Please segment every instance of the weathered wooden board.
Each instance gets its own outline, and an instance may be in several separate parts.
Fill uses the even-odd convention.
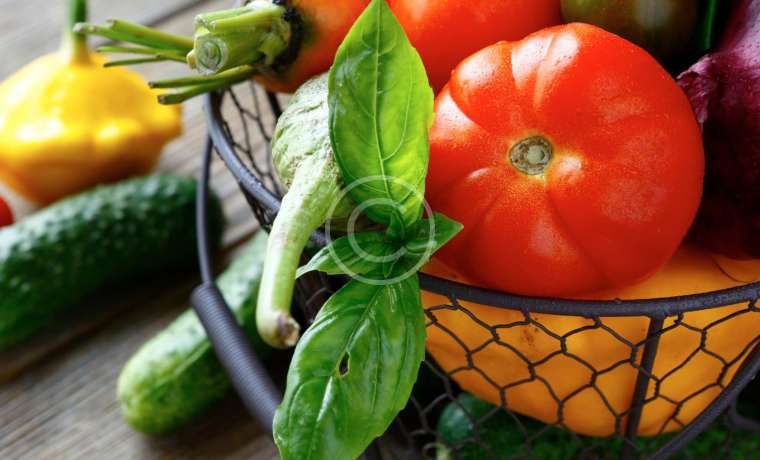
[[[68,0],[0,0],[0,47],[3,57],[0,61],[0,79],[4,78],[17,69],[34,58],[57,49],[64,25]],[[124,1],[104,0],[89,0],[91,21],[102,21],[106,19],[118,17],[141,23],[153,23],[168,16],[170,21],[172,17],[187,19],[190,15],[177,16],[176,12],[184,10],[200,12],[215,8],[214,4],[225,6],[231,4],[231,1],[171,0],[162,0],[158,2],[149,0],[128,0]],[[192,33],[192,22],[185,20],[181,23],[177,22],[176,32]]]
[[[104,294],[84,305],[81,313],[62,323],[46,337],[16,351],[0,354],[0,379],[16,377],[0,386],[0,459],[59,459],[248,458],[269,459],[278,457],[269,437],[263,436],[244,411],[239,401],[232,395],[209,415],[176,435],[153,439],[134,432],[122,421],[115,395],[115,382],[121,367],[140,345],[167,325],[186,308],[189,294],[199,280],[193,272],[172,274],[163,280],[156,280],[130,292],[120,291]],[[34,57],[57,48],[66,2],[45,0],[0,0],[0,54],[0,80]],[[140,22],[148,22],[169,15],[160,26],[175,33],[192,33],[192,17],[199,12],[228,6],[231,1],[164,0],[160,2],[144,0],[91,0],[91,17],[98,22],[108,17],[121,17]],[[158,169],[192,175],[198,174],[203,143],[206,135],[201,100],[193,100],[184,107],[185,134],[166,148]],[[225,239],[227,248],[235,246],[254,231],[255,222],[234,181],[218,160],[212,170],[213,187],[222,199],[229,224]],[[157,67],[144,66],[139,69],[146,77],[155,78],[182,74],[186,69],[172,65]],[[175,14],[169,13],[184,5],[194,5]]]

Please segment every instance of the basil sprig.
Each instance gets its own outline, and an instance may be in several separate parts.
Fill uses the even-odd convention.
[[[330,137],[345,190],[369,219],[385,227],[386,231],[355,233],[339,238],[317,253],[297,274],[313,271],[353,276],[353,280],[330,298],[299,342],[289,369],[285,397],[274,418],[274,436],[282,458],[304,460],[357,458],[386,429],[409,399],[424,354],[425,323],[417,272],[429,259],[431,255],[463,229],[461,225],[436,212],[423,219],[424,188],[429,156],[428,130],[433,117],[433,97],[422,62],[384,0],[373,0],[351,29],[337,54],[329,79]]]
[[[400,271],[417,271],[428,262],[434,253],[461,231],[462,225],[439,213],[433,213],[432,218],[419,220],[411,226],[404,241],[395,240],[379,232],[364,232],[341,237],[315,254],[308,263],[298,270],[297,277],[313,271],[319,271],[331,275],[368,276],[372,273]]]
[[[278,408],[274,424],[276,441],[283,459],[349,459],[358,457],[375,438],[385,432],[396,415],[406,404],[416,379],[420,363],[424,356],[425,324],[419,293],[419,283],[416,275],[394,284],[369,286],[359,281],[351,281],[328,300],[318,314],[315,322],[299,341],[287,376],[287,388],[282,405]]]
[[[309,262],[297,270],[297,278],[311,271],[319,271],[331,275],[365,275],[375,271],[382,266],[382,262],[387,259],[387,251],[389,247],[389,242],[386,236],[378,232],[367,232],[348,235],[335,240],[328,246],[323,248],[313,256]]]
[[[337,53],[329,78],[330,135],[336,160],[351,197],[358,203],[373,201],[374,205],[367,207],[364,213],[373,221],[389,227],[392,232],[402,235],[405,229],[421,217],[429,155],[428,132],[433,120],[433,96],[422,61],[385,1],[373,1],[351,29]]]

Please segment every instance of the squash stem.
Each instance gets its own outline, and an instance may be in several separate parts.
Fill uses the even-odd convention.
[[[295,346],[300,334],[300,327],[292,317],[290,312],[297,271],[303,251],[311,234],[327,220],[329,212],[339,193],[339,174],[330,156],[312,155],[304,160],[296,171],[291,187],[283,199],[281,208],[274,222],[270,232],[257,305],[257,325],[259,333],[266,343],[274,347],[283,349]]]
[[[242,65],[272,65],[279,56],[289,48],[292,37],[292,29],[287,17],[287,8],[264,0],[255,0],[242,7],[199,15],[196,19],[195,44],[191,65],[195,65],[200,73],[209,76]]]
[[[65,26],[63,42],[62,43],[62,51],[72,63],[86,63],[90,62],[90,58],[86,35],[75,31],[74,29],[76,24],[87,20],[88,13],[87,0],[69,0],[69,6],[68,19]]]

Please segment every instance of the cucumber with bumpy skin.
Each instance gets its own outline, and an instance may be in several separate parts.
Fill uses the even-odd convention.
[[[13,225],[0,230],[0,350],[7,349],[28,339],[55,321],[60,315],[74,307],[88,296],[103,288],[179,268],[193,266],[196,259],[195,220],[195,199],[197,183],[194,179],[167,175],[155,175],[130,180],[113,185],[103,186],[60,201]],[[215,197],[210,202],[209,218],[211,241],[218,247],[223,225],[221,206]]]
[[[118,384],[118,395],[125,419],[135,429],[148,433],[164,433],[173,431],[204,412],[212,405],[223,397],[231,386],[194,311],[190,310],[182,314],[174,323],[143,346],[129,361],[121,373]],[[267,241],[265,232],[259,232],[244,251],[218,279],[218,285],[228,305],[250,339],[260,357],[268,352],[256,331],[255,316],[256,301]]]

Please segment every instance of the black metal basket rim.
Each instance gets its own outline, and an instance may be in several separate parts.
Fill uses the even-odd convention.
[[[491,289],[482,288],[452,281],[420,272],[421,286],[424,290],[447,297],[453,295],[458,299],[495,307],[534,313],[589,317],[644,316],[652,318],[663,318],[689,312],[722,307],[744,302],[753,303],[752,308],[758,308],[754,304],[760,296],[760,282],[717,291],[681,296],[650,299],[622,300],[585,300],[522,296]],[[205,97],[205,110],[210,136],[216,150],[243,190],[274,216],[279,210],[280,201],[245,164],[235,150],[222,125],[223,116],[221,110],[224,92],[213,92]],[[311,241],[319,247],[324,247],[328,241],[323,231],[317,231],[311,237]]]

